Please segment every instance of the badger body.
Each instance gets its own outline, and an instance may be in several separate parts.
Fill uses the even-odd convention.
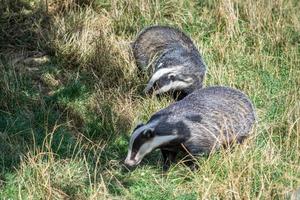
[[[153,26],[146,28],[139,33],[132,47],[136,63],[139,69],[148,73],[151,77],[144,91],[146,93],[153,93],[158,95],[165,93],[182,93],[180,99],[198,88],[202,88],[202,85],[206,69],[205,64],[199,52],[190,38],[177,29],[166,26]]]
[[[143,157],[156,148],[160,148],[164,158],[164,163],[165,167],[169,166],[170,162],[174,162],[176,157],[177,153],[181,151],[186,154],[195,156],[209,153],[220,148],[220,147],[229,145],[235,141],[241,143],[250,133],[255,121],[255,112],[251,102],[245,94],[238,90],[226,87],[218,86],[201,89],[197,89],[182,100],[176,102],[154,114],[146,124],[142,124],[136,127],[131,137],[127,156],[125,162],[126,165],[133,166],[139,164]]]

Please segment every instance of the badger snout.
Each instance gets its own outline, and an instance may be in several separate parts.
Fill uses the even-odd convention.
[[[157,81],[153,83],[150,82],[152,81],[150,81],[144,90],[144,92],[146,95],[150,95],[154,94],[155,91],[160,88],[160,87]]]
[[[124,162],[124,164],[128,167],[133,167],[139,164],[140,163],[134,160],[128,159],[126,158]]]
[[[154,88],[152,87],[147,87],[144,89],[144,93],[147,95],[152,95],[154,91]]]

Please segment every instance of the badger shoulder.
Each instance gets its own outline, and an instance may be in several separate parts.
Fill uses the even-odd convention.
[[[241,91],[240,90],[229,87],[223,86],[211,86],[209,87],[198,89],[196,90],[185,98],[184,101],[193,101],[197,102],[198,101],[205,102],[207,107],[208,106],[212,106],[213,107],[215,103],[227,103],[225,102],[232,103],[238,103],[236,104],[232,104],[232,106],[237,106],[241,105],[248,108],[250,110],[254,111],[254,107],[251,101],[247,95]]]

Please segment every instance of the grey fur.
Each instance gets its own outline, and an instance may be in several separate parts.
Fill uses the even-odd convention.
[[[181,80],[190,77],[193,81],[193,83],[183,88],[173,89],[167,92],[181,92],[184,94],[188,94],[198,88],[202,88],[203,81],[206,69],[206,66],[199,52],[190,38],[178,29],[166,26],[150,26],[140,32],[132,46],[137,66],[142,70],[148,72],[151,76],[160,69],[165,68],[171,68],[175,66],[183,66],[182,70],[177,72],[178,76],[175,77],[176,80]],[[170,81],[167,76],[163,76],[157,81],[155,86],[151,84],[146,90],[145,93],[150,92],[150,89],[155,90],[162,87]]]
[[[152,127],[155,136],[177,135],[178,137],[175,139],[159,146],[162,151],[166,163],[168,159],[174,161],[176,154],[180,151],[196,156],[196,155],[207,154],[224,146],[230,145],[232,142],[236,141],[240,143],[249,135],[256,120],[254,107],[248,97],[240,91],[232,88],[220,86],[214,86],[196,90],[182,100],[176,102],[154,114],[144,126],[154,121],[160,121]],[[133,152],[138,150],[132,149]]]

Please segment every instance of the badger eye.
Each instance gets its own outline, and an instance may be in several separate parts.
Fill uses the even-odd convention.
[[[154,131],[150,129],[148,129],[143,132],[143,136],[147,138],[150,138],[154,136]]]
[[[168,78],[172,81],[176,80],[175,79],[175,75],[174,74],[170,74]]]

